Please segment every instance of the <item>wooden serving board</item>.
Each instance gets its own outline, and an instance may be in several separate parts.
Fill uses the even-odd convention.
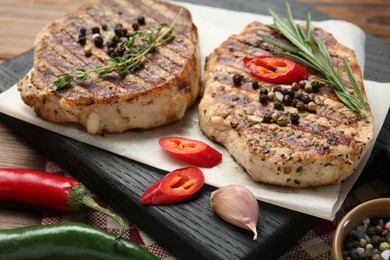
[[[43,129],[0,113],[0,119],[11,127],[28,141],[55,160],[96,194],[124,216],[134,223],[138,225],[173,254],[181,259],[260,259],[275,259],[291,246],[319,220],[307,215],[264,203],[260,202],[260,213],[257,226],[259,234],[257,240],[253,242],[251,233],[228,224],[215,215],[210,207],[210,192],[216,188],[207,185],[194,197],[185,202],[167,206],[145,206],[139,203],[139,198],[143,191],[152,183],[163,176],[164,172],[145,165]],[[15,83],[21,75],[25,73],[31,68],[33,51],[31,50],[0,65],[0,87],[2,92]],[[284,1],[267,0],[260,3],[254,0],[240,3],[240,7],[236,5],[237,1],[227,0],[223,2],[217,1],[208,4],[218,6],[228,7],[265,14],[266,8],[271,7],[279,12],[284,12]],[[373,53],[368,53],[371,60],[366,67],[371,79],[375,79],[388,77],[387,73],[369,68],[385,62],[388,57]],[[373,45],[389,50],[389,46],[374,38],[369,38]],[[297,5],[301,13],[296,18],[302,18],[307,11],[307,6],[303,5]],[[207,4],[206,1],[197,1],[198,4]],[[317,18],[326,18],[318,14]]]

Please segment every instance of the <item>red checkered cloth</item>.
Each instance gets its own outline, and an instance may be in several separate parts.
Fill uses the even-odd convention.
[[[331,248],[333,235],[338,223],[347,212],[358,204],[371,199],[382,197],[390,197],[390,187],[380,180],[376,179],[362,185],[349,195],[333,221],[322,220],[305,235],[289,250],[278,260],[294,260],[298,259],[317,260],[326,260],[331,259]],[[53,224],[71,222],[81,222],[104,229],[114,234],[118,232],[118,226],[113,220],[100,213],[90,209],[85,209],[81,211],[60,212],[48,209],[43,212],[42,224]],[[155,255],[160,259],[167,260],[176,259],[170,253],[157,243],[138,227],[130,223],[126,223],[126,228],[124,237],[137,243]],[[66,175],[67,173],[52,161],[48,160],[46,164],[46,171]],[[92,194],[95,199],[99,199]]]

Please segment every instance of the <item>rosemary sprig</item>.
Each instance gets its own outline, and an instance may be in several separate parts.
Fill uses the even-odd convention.
[[[341,67],[336,68],[332,62],[329,52],[324,42],[317,37],[311,37],[311,17],[310,12],[307,16],[305,33],[295,22],[291,10],[290,6],[287,2],[287,18],[283,18],[272,10],[268,10],[274,19],[274,24],[269,27],[279,31],[288,41],[284,41],[268,35],[260,34],[258,36],[276,46],[284,50],[286,52],[273,52],[274,55],[288,58],[313,68],[322,74],[326,78],[320,80],[330,85],[335,93],[342,102],[353,111],[365,118],[367,116],[367,112],[362,91],[345,57],[344,60],[344,67],[355,93],[349,92],[342,78],[341,71]]]
[[[116,72],[122,75],[130,71],[131,72],[137,70],[141,66],[146,54],[153,52],[158,47],[174,39],[173,28],[182,12],[182,8],[171,24],[162,23],[150,28],[143,30],[136,31],[130,35],[128,39],[122,42],[120,46],[128,50],[122,55],[111,59],[107,59],[105,64],[92,69],[77,69],[75,75],[71,75],[67,73],[59,74],[57,79],[54,82],[57,88],[56,90],[60,90],[68,86],[73,79],[80,80],[85,80],[90,73],[97,73],[100,77],[112,72]]]

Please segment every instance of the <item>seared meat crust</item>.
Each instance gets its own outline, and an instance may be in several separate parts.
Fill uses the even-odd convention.
[[[174,29],[175,40],[157,48],[155,52],[148,54],[142,68],[123,77],[114,72],[101,77],[91,73],[86,80],[72,82],[72,86],[58,92],[53,83],[59,74],[68,73],[73,75],[78,68],[91,69],[104,64],[109,57],[106,44],[110,35],[114,32],[115,25],[119,23],[131,33],[139,16],[145,17],[145,24],[140,24],[138,29],[145,29],[161,23],[171,23],[178,13],[181,7],[168,3],[150,0],[93,0],[86,5],[45,27],[37,36],[35,45],[34,70],[19,81],[18,88],[25,103],[34,108],[37,115],[46,120],[62,123],[75,122],[83,125],[91,135],[106,132],[117,133],[133,128],[149,129],[180,120],[196,100],[199,94],[200,69],[197,30],[192,21],[190,11],[184,9]],[[104,43],[103,49],[96,47],[93,42],[91,28],[99,26]],[[87,29],[86,37],[87,39],[86,48],[91,47],[92,56],[85,55],[84,48],[78,41],[79,31],[82,27]],[[107,31],[101,28],[103,24],[107,25]]]
[[[302,89],[296,90],[297,85],[295,83],[295,96],[306,93],[316,105],[316,111],[298,111],[297,106],[285,105],[283,109],[274,108],[275,102],[259,103],[259,90],[265,89],[276,94],[276,98],[281,98],[281,89],[293,90],[293,85],[278,85],[261,81],[248,71],[241,60],[245,57],[255,57],[261,55],[268,55],[277,48],[258,37],[258,33],[273,35],[279,37],[275,31],[257,22],[253,22],[245,28],[241,34],[231,36],[207,58],[205,73],[202,79],[202,89],[203,95],[199,107],[200,127],[207,137],[224,145],[232,156],[248,173],[254,181],[299,188],[339,183],[350,175],[366,152],[373,137],[373,125],[369,106],[366,101],[369,116],[364,120],[349,110],[337,97],[329,86],[323,85],[313,93],[307,93]],[[313,33],[324,41],[328,47],[335,66],[342,64],[343,57],[347,58],[366,98],[360,69],[353,51],[341,45],[328,33],[319,28],[314,28]],[[273,121],[269,123],[263,122],[264,116],[275,112],[287,117],[287,126],[282,126]],[[241,74],[244,78],[240,84],[233,84],[233,74]],[[298,123],[290,121],[291,113],[297,113],[299,117]],[[259,82],[260,88],[256,89],[252,87],[254,81]],[[311,74],[309,80],[320,76],[309,70]],[[347,79],[344,70],[342,75]]]

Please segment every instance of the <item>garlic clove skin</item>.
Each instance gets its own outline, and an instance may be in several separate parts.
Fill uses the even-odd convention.
[[[238,227],[248,230],[252,231],[254,234],[253,240],[257,240],[257,228],[256,228],[259,212],[259,206],[257,201],[253,194],[245,187],[241,185],[237,185],[228,185],[220,188],[212,192],[210,200],[211,206],[217,215],[229,223]]]

